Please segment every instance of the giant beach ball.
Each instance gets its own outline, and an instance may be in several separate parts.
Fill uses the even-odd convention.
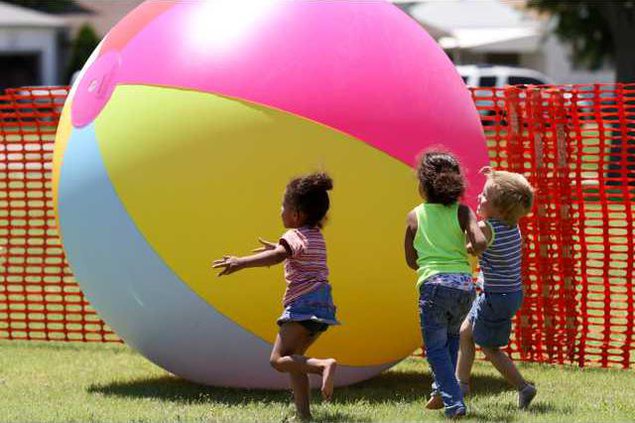
[[[284,231],[279,215],[284,187],[291,177],[318,170],[328,171],[334,180],[329,217],[324,229],[334,297],[342,325],[329,329],[308,352],[313,356],[338,359],[337,385],[349,384],[372,377],[410,355],[420,344],[415,277],[402,256],[406,213],[419,202],[413,167],[418,151],[440,143],[460,155],[471,183],[469,199],[481,188],[477,170],[488,163],[483,133],[472,99],[449,59],[425,31],[394,5],[383,1],[269,1],[180,0],[144,2],[120,22],[105,37],[83,69],[68,98],[58,130],[54,158],[54,198],[63,245],[72,270],[84,294],[101,317],[128,344],[156,364],[181,377],[208,385],[261,388],[286,388],[288,379],[269,367],[268,357],[276,335],[284,284],[282,266],[246,270],[225,278],[217,278],[210,261],[225,254],[248,254],[260,237],[275,241]]]

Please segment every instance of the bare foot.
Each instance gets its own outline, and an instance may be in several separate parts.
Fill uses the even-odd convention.
[[[321,391],[324,401],[330,401],[332,397],[334,388],[334,375],[337,365],[336,359],[325,359],[325,366],[322,372],[322,386]]]

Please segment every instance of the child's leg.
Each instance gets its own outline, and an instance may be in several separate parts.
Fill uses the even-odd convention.
[[[453,369],[457,370],[456,369],[458,361],[458,357],[460,342],[460,337],[458,334],[454,334],[448,333],[448,348]]]
[[[511,359],[507,354],[498,348],[494,348],[482,347],[483,351],[487,357],[506,380],[518,389],[518,404],[519,408],[524,409],[528,407],[536,395],[536,388],[524,379]]]
[[[454,374],[454,370],[449,352],[447,346],[447,332],[446,327],[436,328],[431,324],[426,324],[424,332],[426,356],[434,374],[437,388],[441,394],[444,403],[446,407],[453,407],[462,405],[462,398]]]
[[[299,382],[297,394],[294,385],[294,395],[299,394],[300,408],[305,409],[304,403],[308,404],[308,391],[308,379],[305,374],[310,373],[322,375],[322,393],[326,400],[331,398],[333,389],[333,377],[337,362],[333,359],[322,359],[308,358],[303,355],[310,345],[317,339],[319,335],[311,336],[310,332],[300,324],[295,322],[290,322],[282,325],[274,345],[270,359],[270,363],[276,370],[296,375],[301,374],[306,380],[298,376],[291,377],[292,383]]]
[[[520,374],[513,362],[500,348],[509,342],[512,326],[512,319],[521,306],[523,298],[522,291],[507,293],[485,293],[477,299],[476,308],[473,318],[472,335],[474,340],[482,349],[486,357],[509,383],[520,389],[527,384]]]
[[[310,406],[310,387],[307,372],[303,371],[292,371],[286,370],[279,364],[281,358],[294,354],[303,354],[308,348],[314,340],[305,328],[298,324],[290,323],[282,326],[274,344],[270,359],[270,363],[276,370],[289,373],[297,414],[301,419],[306,420],[311,419]],[[291,326],[291,329],[284,327]],[[295,327],[299,325],[299,329]]]
[[[448,332],[447,339],[447,346],[450,357],[452,368],[456,369],[457,365],[459,346],[459,336]],[[432,387],[433,391],[431,397],[427,403],[426,403],[425,407],[429,409],[440,409],[444,407],[443,401],[439,389],[437,382],[433,382]]]
[[[424,284],[421,289],[420,304],[420,320],[427,358],[432,369],[437,387],[445,406],[446,415],[453,416],[465,414],[465,406],[462,395],[455,376],[455,370],[449,347],[449,343],[451,332],[449,325],[448,316],[456,306],[458,298],[464,295],[459,291],[454,289]]]
[[[472,333],[472,323],[466,318],[461,327],[460,334],[460,348],[456,372],[457,378],[462,387],[462,390],[469,389],[470,377],[473,364],[475,357],[475,346]]]
[[[481,347],[486,357],[507,381],[519,390],[525,387],[527,383],[518,370],[509,356],[504,352],[498,348],[486,347]]]
[[[321,361],[327,364],[321,374],[322,376],[322,383],[321,392],[324,400],[330,401],[332,397],[334,388],[334,377],[337,366],[337,361],[331,357],[327,359],[322,359]],[[310,335],[306,343],[298,353],[299,354],[304,356],[308,348],[318,339],[321,334],[321,332],[310,334]],[[313,361],[317,359],[309,359]]]
[[[310,385],[308,375],[305,373],[289,373],[290,380],[297,414],[301,419],[308,420],[312,418],[310,410]]]

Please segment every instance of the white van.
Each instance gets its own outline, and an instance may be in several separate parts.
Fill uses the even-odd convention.
[[[485,65],[460,65],[456,68],[468,87],[503,87],[507,85],[536,85],[553,84],[553,81],[545,75],[537,71],[530,69],[507,66]]]
[[[506,126],[505,112],[501,101],[495,101],[497,97],[503,97],[503,92],[499,90],[493,92],[491,88],[502,88],[509,85],[540,85],[551,84],[554,82],[545,75],[537,71],[529,69],[506,66],[484,65],[459,65],[456,69],[468,87],[477,88],[473,94],[476,105],[480,115],[483,126],[487,126],[499,123]],[[478,88],[486,88],[481,91]]]

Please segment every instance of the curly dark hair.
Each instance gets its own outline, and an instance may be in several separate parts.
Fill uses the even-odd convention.
[[[465,180],[461,170],[460,164],[454,155],[448,152],[440,150],[431,150],[423,153],[420,158],[417,170],[418,179],[427,203],[439,203],[445,205],[450,205],[457,202],[463,195],[465,191]]]
[[[330,205],[328,193],[333,187],[333,182],[330,176],[325,173],[315,173],[292,179],[288,184],[285,191],[284,202],[298,211],[305,214],[307,219],[305,223],[308,226],[316,226],[320,227],[322,222],[325,217]]]

